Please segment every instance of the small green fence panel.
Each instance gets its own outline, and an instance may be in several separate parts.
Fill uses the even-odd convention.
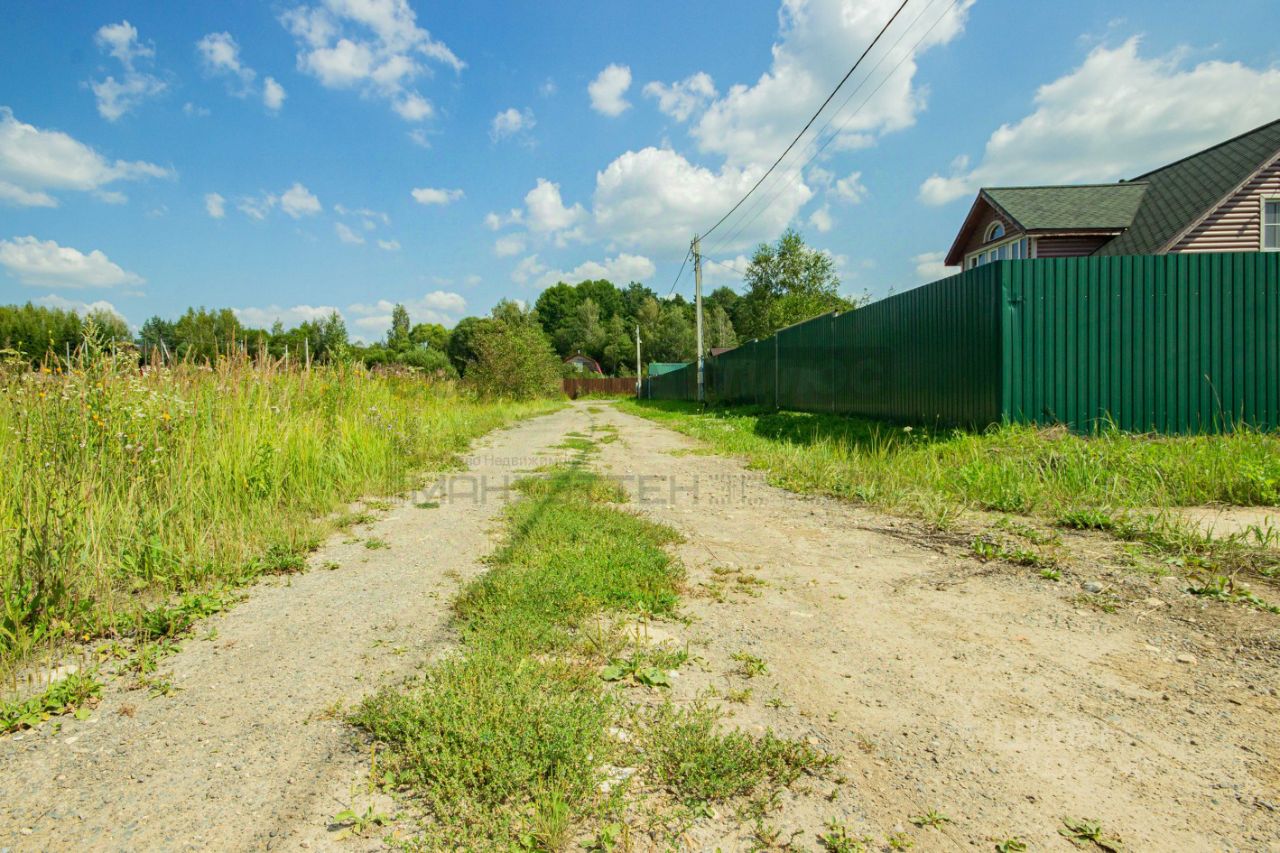
[[[776,405],[781,408],[808,411],[831,411],[833,403],[833,365],[832,330],[833,315],[826,314],[776,332],[777,374]]]
[[[836,412],[897,420],[981,426],[1000,420],[1000,311],[1001,297],[999,271],[993,266],[984,266],[893,296],[835,318]]]
[[[1006,291],[1003,352],[1003,407],[1011,421],[1066,425],[1085,432],[1108,422],[1128,431],[1175,433],[1215,432],[1245,426],[1267,429],[1280,428],[1280,255],[1273,253],[1217,253],[1150,256],[1047,259],[1002,264]]]

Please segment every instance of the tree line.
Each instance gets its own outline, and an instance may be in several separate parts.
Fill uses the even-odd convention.
[[[0,306],[0,347],[21,353],[34,363],[78,348],[89,320],[101,340],[135,343],[143,359],[212,361],[231,352],[315,362],[358,361],[370,366],[401,365],[458,378],[487,370],[486,363],[533,371],[535,384],[559,375],[561,361],[579,353],[595,360],[607,375],[635,375],[635,330],[640,333],[644,363],[692,361],[696,348],[694,304],[679,294],[665,298],[637,281],[622,287],[602,278],[573,284],[559,283],[544,290],[530,309],[511,301],[500,302],[487,317],[464,317],[451,330],[437,323],[413,323],[404,305],[395,305],[390,328],[383,339],[369,343],[352,342],[338,312],[287,329],[278,321],[268,329],[247,327],[231,309],[189,308],[178,319],[148,318],[134,337],[123,319],[107,310],[91,311],[83,318],[71,311],[34,305]],[[722,285],[704,296],[704,344],[709,348],[731,347],[824,312],[851,310],[857,303],[839,294],[840,283],[829,255],[807,247],[799,234],[789,230],[776,243],[757,246],[744,275],[743,293]],[[504,379],[492,370],[470,379],[499,391]]]

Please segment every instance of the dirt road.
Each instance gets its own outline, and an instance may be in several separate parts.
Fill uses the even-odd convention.
[[[1177,581],[1152,582],[1151,601],[1110,614],[1073,602],[1080,589],[1043,580],[1032,570],[992,566],[939,553],[909,524],[843,503],[807,498],[773,488],[735,461],[696,453],[696,443],[652,423],[611,410],[597,417],[617,426],[622,440],[604,446],[601,463],[627,483],[640,509],[686,534],[679,553],[690,570],[687,638],[704,665],[678,680],[675,698],[689,700],[712,687],[722,696],[750,689],[748,702],[721,702],[737,724],[814,740],[840,756],[847,783],[789,797],[766,820],[780,835],[814,850],[817,831],[833,817],[882,843],[892,832],[908,832],[917,850],[992,849],[997,842],[1018,836],[1034,850],[1073,850],[1059,833],[1064,817],[1095,819],[1133,851],[1280,850],[1280,704],[1275,695],[1280,634],[1273,615],[1245,611],[1251,629],[1237,639],[1213,634],[1201,622],[1205,604],[1185,594]],[[690,842],[701,849],[745,849],[754,827],[726,818],[693,829]],[[735,652],[764,660],[768,673],[745,679]],[[939,828],[916,828],[909,820],[933,810],[951,819]]]
[[[1204,605],[1181,592],[1178,584],[1153,581],[1149,602],[1108,614],[1073,601],[1074,592],[1025,570],[982,564],[938,549],[913,525],[846,504],[798,496],[766,485],[737,461],[701,454],[691,440],[606,406],[578,402],[567,410],[496,433],[476,447],[470,473],[498,486],[503,476],[543,463],[564,434],[613,424],[620,438],[601,445],[593,463],[624,478],[636,510],[676,527],[687,539],[678,549],[691,574],[683,608],[689,619],[659,627],[695,656],[676,676],[671,698],[683,703],[712,696],[738,726],[806,739],[841,757],[831,778],[799,783],[755,820],[728,811],[698,820],[685,836],[689,849],[747,850],[763,836],[816,850],[818,832],[832,819],[882,845],[895,832],[910,834],[916,850],[993,849],[996,842],[1018,836],[1034,850],[1073,850],[1059,832],[1064,817],[1095,819],[1135,851],[1280,850],[1280,763],[1274,617],[1261,613],[1236,636],[1224,636],[1203,624]],[[309,573],[259,584],[239,606],[207,623],[164,666],[179,692],[157,698],[113,684],[92,717],[0,739],[0,850],[363,849],[378,840],[342,839],[327,826],[332,814],[366,804],[367,747],[333,710],[411,672],[451,646],[448,601],[492,546],[499,500],[469,500],[470,479],[436,510],[402,504],[349,540],[339,537],[315,555]],[[910,820],[933,810],[950,821],[919,829]],[[755,659],[767,670],[747,678],[744,661]],[[386,550],[365,547],[372,537],[386,541]],[[406,806],[376,802],[388,814]]]
[[[335,710],[408,673],[451,643],[448,606],[460,582],[482,571],[480,560],[490,549],[499,493],[490,491],[482,501],[469,498],[474,489],[501,487],[504,477],[535,466],[578,417],[566,410],[494,433],[474,447],[468,475],[448,479],[457,497],[429,510],[404,502],[373,523],[336,537],[312,557],[308,573],[257,584],[243,603],[199,626],[197,637],[161,665],[178,692],[157,698],[112,683],[94,714],[82,723],[69,717],[27,733],[0,738],[0,850],[228,850],[324,848],[336,844],[328,818],[349,807],[367,807],[368,750]],[[342,849],[359,849],[365,842],[348,838]],[[366,548],[370,539],[383,540],[387,548]]]

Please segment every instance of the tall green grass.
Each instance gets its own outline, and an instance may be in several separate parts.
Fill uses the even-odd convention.
[[[518,417],[546,410],[553,404],[488,402],[413,377],[375,376],[353,366],[289,372],[243,360],[223,360],[215,367],[137,368],[136,359],[89,350],[76,368],[32,371],[21,361],[0,365],[0,583],[0,664],[10,665],[33,650],[60,639],[126,632],[141,623],[142,615],[172,594],[244,581],[264,571],[297,569],[301,554],[323,531],[322,516],[362,494],[395,492],[416,484],[415,474],[449,464],[472,438]]]
[[[785,488],[854,499],[886,508],[933,513],[957,507],[1055,517],[1080,508],[1152,509],[1220,503],[1234,505],[1275,505],[1280,503],[1280,436],[1244,431],[1227,435],[1176,437],[1132,435],[1115,431],[1085,437],[1063,430],[1007,425],[980,431],[920,429],[840,416],[741,408],[711,408],[700,414],[694,404],[631,400],[617,404],[626,411],[653,419],[711,444],[718,451],[743,456]]]

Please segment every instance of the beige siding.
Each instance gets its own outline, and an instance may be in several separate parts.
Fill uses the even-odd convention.
[[[1083,257],[1091,255],[1107,242],[1114,239],[1113,235],[1072,235],[1068,236],[1043,236],[1038,238],[1036,244],[1036,258],[1065,257]]]
[[[1238,192],[1220,206],[1171,248],[1171,252],[1259,251],[1261,247],[1260,221],[1263,198],[1280,198],[1280,158],[1261,171]]]

